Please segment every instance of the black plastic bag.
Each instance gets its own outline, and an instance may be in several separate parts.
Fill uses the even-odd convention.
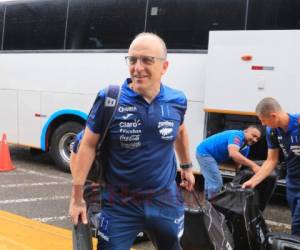
[[[225,216],[231,229],[234,239],[235,249],[250,250],[254,250],[265,249],[266,243],[266,236],[269,230],[260,211],[259,206],[257,194],[255,190],[251,189],[242,189],[240,185],[235,187],[232,183],[223,187],[225,189],[210,200],[214,207]]]
[[[199,196],[196,192],[191,193],[184,190],[185,208],[185,218],[184,233],[181,239],[181,244],[184,250],[226,250],[230,250],[234,249],[234,244],[232,235],[226,224],[225,216],[218,212],[214,208],[209,201],[203,200],[200,201]]]
[[[262,212],[265,209],[273,194],[276,187],[276,183],[278,178],[278,176],[274,170],[271,175],[264,179],[260,184],[255,187],[255,191],[256,189],[258,196],[259,208]],[[247,167],[242,167],[236,174],[232,181],[233,184],[236,185],[242,184],[251,178],[254,174],[254,172]]]

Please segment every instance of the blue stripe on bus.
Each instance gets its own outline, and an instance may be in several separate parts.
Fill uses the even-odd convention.
[[[67,109],[63,109],[65,110],[60,110],[56,112],[51,115],[46,123],[43,127],[41,135],[40,144],[41,142],[41,149],[44,151],[46,151],[46,134],[49,126],[52,122],[55,119],[60,116],[65,115],[74,115],[82,118],[85,120],[87,120],[88,116],[87,114],[81,111],[77,110]]]

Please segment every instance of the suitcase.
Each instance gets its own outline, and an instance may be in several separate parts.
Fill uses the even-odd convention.
[[[300,238],[299,236],[295,236],[284,233],[270,233],[268,234],[267,235],[267,250],[299,250],[300,248]]]

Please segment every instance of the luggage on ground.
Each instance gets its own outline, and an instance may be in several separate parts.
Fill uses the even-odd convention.
[[[78,224],[73,226],[72,234],[73,246],[73,250],[91,250],[93,249],[92,242],[92,238],[90,229],[89,224],[84,224],[82,223],[80,218],[79,217]]]
[[[276,183],[278,178],[274,170],[270,176],[269,176],[258,185],[255,188],[258,194],[259,208],[262,212],[263,211],[270,200],[273,194],[276,187]],[[235,174],[237,175],[233,178],[232,183],[235,185],[242,184],[251,178],[254,174],[254,172],[247,167],[243,167]]]
[[[266,235],[269,231],[259,208],[257,191],[252,189],[242,189],[240,185],[238,186],[231,183],[224,186],[224,190],[211,199],[210,201],[215,208],[220,212],[225,215],[228,225],[232,232],[234,240],[235,249],[242,250],[254,250],[265,249],[266,241]]]
[[[225,216],[218,212],[214,208],[209,201],[199,199],[199,194],[195,192],[193,194],[184,190],[184,194],[183,194],[185,201],[185,214],[184,233],[181,239],[181,244],[184,250],[234,250],[234,244],[232,235],[226,224]]]

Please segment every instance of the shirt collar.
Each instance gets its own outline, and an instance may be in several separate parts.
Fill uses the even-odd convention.
[[[294,128],[299,126],[298,119],[299,119],[299,115],[292,115],[288,113],[289,118],[289,122],[287,132],[290,131],[292,131]]]
[[[122,87],[123,91],[125,91],[126,94],[131,97],[137,97],[141,96],[141,95],[133,91],[129,86],[129,85],[132,81],[131,78],[127,78],[124,82]],[[165,90],[165,86],[161,83],[160,87],[160,91],[154,100],[159,99],[164,97]]]
[[[126,95],[130,96],[131,97],[136,97],[140,96],[140,95],[132,90],[129,86],[129,85],[132,81],[131,78],[127,78],[124,82],[122,88]]]

